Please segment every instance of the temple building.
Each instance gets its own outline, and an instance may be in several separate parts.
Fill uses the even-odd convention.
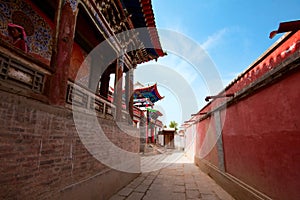
[[[89,133],[96,134],[97,130],[93,123],[91,112],[95,112],[98,121],[108,138],[120,148],[130,152],[139,152],[139,138],[128,135],[117,126],[117,122],[124,122],[132,126],[132,121],[141,119],[144,112],[133,107],[133,70],[141,63],[157,59],[165,55],[161,47],[155,23],[151,0],[15,0],[15,1],[0,1],[0,110],[1,114],[0,157],[1,168],[0,173],[1,186],[0,191],[0,199],[88,199],[96,196],[100,199],[107,199],[116,191],[135,178],[138,174],[122,172],[112,169],[95,159],[83,145],[77,133],[76,126],[73,120],[72,108],[76,107],[83,116],[81,123],[88,128]],[[112,76],[115,78],[113,102],[109,101],[109,83]],[[125,85],[125,92],[126,105],[122,106],[122,85]],[[100,52],[93,51],[100,46]]]
[[[163,99],[164,97],[159,92],[157,88],[157,84],[154,84],[149,86],[145,86],[138,82],[134,85],[133,102],[134,107],[138,108],[143,111],[144,115],[144,117],[139,119],[142,119],[140,120],[136,120],[135,122],[140,129],[141,139],[140,137],[141,143],[141,151],[143,151],[144,145],[146,145],[150,143],[155,144],[157,143],[159,130],[160,131],[161,131],[163,127],[163,123],[158,118],[164,115],[159,110],[153,109],[154,104],[158,101]]]

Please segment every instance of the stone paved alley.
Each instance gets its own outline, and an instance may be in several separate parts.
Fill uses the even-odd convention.
[[[110,200],[149,200],[180,200],[191,199],[214,200],[232,200],[233,198],[219,186],[208,176],[202,172],[200,170],[194,163],[181,153],[182,155],[177,161],[159,170],[146,173],[143,173],[111,198]],[[157,159],[157,156],[152,156],[152,159]]]

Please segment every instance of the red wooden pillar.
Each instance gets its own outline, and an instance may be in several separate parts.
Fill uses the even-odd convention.
[[[154,129],[151,129],[152,135],[152,143],[155,143],[155,140]],[[154,125],[154,127],[155,127],[155,126]]]
[[[114,92],[114,103],[116,106],[116,121],[121,121],[122,117],[122,92],[123,74],[124,65],[123,58],[124,60],[124,55],[121,54],[121,57],[117,60],[116,65],[115,81]]]
[[[110,75],[109,70],[107,70],[101,75],[100,82],[100,95],[106,98],[108,98],[109,89]]]
[[[133,69],[129,69],[126,73],[126,82],[125,89],[126,95],[125,93],[126,105],[126,109],[130,116],[128,120],[129,123],[132,124],[133,118],[133,92],[134,88],[133,83]]]
[[[149,112],[147,108],[146,115],[146,145],[148,142],[148,138],[149,132],[148,134],[149,129],[148,131],[149,125]]]
[[[73,46],[75,29],[76,23],[77,11],[73,12],[70,4],[67,0],[64,5],[63,4],[61,8],[61,12],[57,11],[58,14],[56,22],[57,23],[56,30],[58,32],[58,36],[56,32],[54,40],[56,44],[54,45],[53,54],[51,60],[51,67],[54,68],[54,73],[51,78],[49,92],[49,100],[50,104],[56,105],[63,106],[65,105],[66,93],[67,88],[68,74]],[[58,1],[61,3],[63,1]]]

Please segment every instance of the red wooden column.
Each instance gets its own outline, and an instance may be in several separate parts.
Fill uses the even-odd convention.
[[[101,75],[100,82],[100,95],[106,98],[108,98],[109,88],[110,77],[110,73],[108,69]]]
[[[123,56],[121,52],[121,57],[117,60],[116,65],[115,81],[114,90],[114,103],[116,106],[116,121],[121,121],[122,117],[122,87],[123,79],[124,61],[124,54]]]
[[[51,60],[51,66],[54,70],[54,73],[51,78],[49,92],[49,103],[55,105],[64,106],[65,104],[67,86],[68,74],[70,63],[74,39],[75,27],[76,23],[77,11],[73,12],[70,4],[67,0],[64,5],[61,6],[61,12],[57,11],[57,17],[56,24],[57,22],[56,31],[58,31],[58,36],[55,32],[55,37],[56,43],[53,48],[53,54]],[[63,1],[58,1],[61,3]]]
[[[156,142],[155,141],[154,129],[155,128],[151,129],[152,137],[152,143]],[[155,126],[154,125],[154,127],[155,127]]]
[[[148,142],[149,128],[149,112],[147,108],[146,113],[146,145]]]
[[[125,81],[126,79],[125,88],[125,93],[126,91],[125,97],[126,105],[126,109],[130,116],[128,120],[128,121],[131,125],[133,121],[133,92],[134,88],[133,83],[133,69],[129,69],[126,73],[126,76]]]

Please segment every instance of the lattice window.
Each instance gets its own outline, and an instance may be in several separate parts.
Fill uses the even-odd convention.
[[[96,98],[96,99],[92,97],[91,100],[90,108],[93,109],[94,109],[98,112],[102,114],[104,113],[104,111],[105,103],[100,100]]]
[[[67,93],[66,98],[66,102],[69,106],[70,108],[70,105],[74,105],[84,109],[91,110],[95,110],[96,113],[103,117],[112,119],[115,115],[116,109],[115,105],[102,98],[101,97],[94,94],[90,91],[85,88],[82,87],[71,82],[68,82]]]
[[[23,87],[25,87],[39,93],[42,93],[43,91],[45,79],[45,75],[42,73],[32,68],[21,63],[14,59],[2,54],[0,54],[0,79],[8,81],[11,81]]]
[[[74,86],[70,84],[68,84],[67,93],[67,97],[66,101],[67,103],[82,107],[87,108],[88,102],[88,94],[87,94],[82,91],[78,89],[75,89],[74,91]]]

